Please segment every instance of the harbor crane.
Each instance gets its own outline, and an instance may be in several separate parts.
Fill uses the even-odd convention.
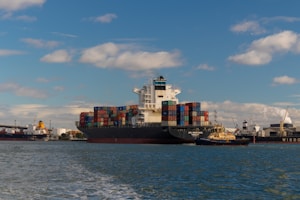
[[[284,128],[284,122],[287,116],[288,110],[288,106],[285,113],[285,114],[283,118],[280,122],[280,127],[279,132],[281,136],[287,136],[287,133]]]

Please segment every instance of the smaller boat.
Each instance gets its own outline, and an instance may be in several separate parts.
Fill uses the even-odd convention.
[[[223,126],[219,125],[215,125],[212,129],[209,130],[204,134],[208,136],[202,137],[198,137],[195,141],[196,145],[248,145],[250,142],[250,140],[246,138],[236,138],[236,136],[231,132],[225,131],[225,129]]]
[[[9,140],[18,141],[48,141],[49,139],[50,132],[49,131],[45,126],[42,120],[37,125],[33,124],[30,124],[26,126],[22,127],[23,126],[4,125],[0,125],[0,140],[4,140],[9,141]]]
[[[30,140],[47,141],[49,140],[49,135],[50,135],[49,131],[46,127],[43,121],[40,120],[37,125],[33,124],[29,124],[27,129],[24,130],[24,135],[29,136]]]

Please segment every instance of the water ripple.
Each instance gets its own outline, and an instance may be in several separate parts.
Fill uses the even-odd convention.
[[[64,142],[0,142],[0,168],[1,172],[0,193],[0,199],[53,199],[57,200],[72,199],[176,199],[300,199],[300,190],[298,184],[300,177],[299,167],[300,163],[299,155],[300,145],[251,145],[247,147],[207,147],[188,145],[119,145]]]

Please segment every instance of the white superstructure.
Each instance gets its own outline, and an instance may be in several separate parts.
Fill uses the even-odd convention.
[[[148,85],[144,85],[142,89],[135,88],[134,87],[133,92],[139,95],[139,110],[140,112],[138,121],[144,123],[160,123],[161,121],[161,113],[162,101],[170,100],[175,101],[178,103],[178,98],[176,98],[176,95],[180,94],[181,90],[172,88],[172,85],[166,84],[166,80],[163,76],[159,76],[150,83]]]
[[[261,129],[260,131],[260,126],[254,123],[253,123],[249,125],[248,126],[248,122],[245,120],[244,120],[242,129],[237,129],[236,131],[236,135],[242,136],[249,135],[256,135],[261,136],[263,133]]]
[[[32,124],[27,125],[27,129],[24,130],[24,134],[29,135],[40,135],[47,134],[49,133],[47,129],[45,127],[44,123],[41,121],[39,121],[38,125]]]

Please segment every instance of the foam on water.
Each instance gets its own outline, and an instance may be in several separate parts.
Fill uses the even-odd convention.
[[[65,181],[54,181],[55,184],[48,186],[48,191],[46,192],[51,194],[42,195],[40,194],[36,195],[37,198],[42,198],[46,197],[55,198],[63,198],[70,199],[68,198],[89,199],[93,198],[110,199],[140,199],[139,195],[128,185],[117,182],[113,177],[101,174],[92,173],[88,171],[80,165],[72,165],[69,170],[73,171],[69,173],[66,171]],[[75,173],[76,177],[73,177]]]
[[[142,199],[130,186],[131,185],[121,183],[112,176],[107,175],[96,172],[91,172],[84,166],[79,163],[75,160],[68,158],[68,154],[58,154],[53,157],[46,156],[46,154],[34,154],[25,150],[22,146],[12,146],[5,150],[0,153],[0,163],[1,175],[0,192],[1,196],[0,199]]]

